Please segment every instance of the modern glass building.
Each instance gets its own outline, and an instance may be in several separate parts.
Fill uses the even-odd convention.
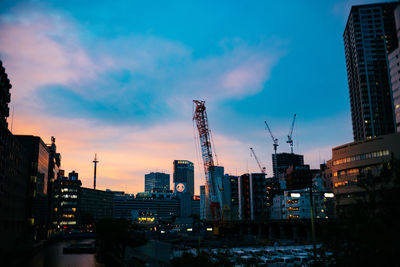
[[[353,6],[351,10],[343,36],[344,40],[347,72],[350,98],[354,141],[359,141],[395,132],[395,126],[393,104],[388,67],[388,54],[394,51],[398,45],[394,15],[394,11],[398,4],[398,2]]]
[[[152,172],[148,174],[145,174],[145,192],[151,192],[155,190],[170,190],[170,175],[168,174],[157,172]]]

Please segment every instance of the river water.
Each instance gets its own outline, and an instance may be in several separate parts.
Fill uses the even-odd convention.
[[[77,243],[86,243],[94,241],[93,239],[86,239],[84,240],[67,240],[63,241],[50,245],[39,252],[33,258],[29,260],[25,266],[30,267],[104,267],[104,265],[97,262],[96,263],[95,254],[63,254],[63,248],[72,244]]]

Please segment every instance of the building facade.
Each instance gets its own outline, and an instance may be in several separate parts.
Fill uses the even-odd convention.
[[[396,128],[397,132],[400,132],[400,50],[399,46],[400,40],[400,7],[398,6],[395,10],[394,15],[398,42],[399,40],[398,46],[393,52],[389,54],[388,59],[389,59],[390,77],[392,93],[393,101],[393,106],[395,114]]]
[[[394,15],[394,11],[398,3],[396,2],[353,6],[350,12],[343,36],[344,40],[347,72],[350,99],[354,141],[359,141],[372,138],[376,136],[388,134],[395,132],[395,127],[394,114],[391,90],[391,84],[389,78],[389,68],[387,55],[395,50],[398,45]]]
[[[180,184],[185,187],[185,191],[189,193],[191,197],[193,197],[195,192],[194,191],[194,166],[192,162],[185,160],[174,160],[173,165],[173,177],[174,187],[175,189],[178,184]]]
[[[146,214],[150,212],[155,215],[155,221],[161,221],[165,222],[168,221],[172,222],[175,218],[179,216],[179,200],[171,193],[147,193],[149,192],[139,193],[136,198],[132,195],[121,192],[113,192],[113,218],[121,218],[132,219],[133,215],[138,214]]]
[[[311,207],[313,207],[313,214],[314,218],[319,219],[328,219],[334,217],[334,195],[332,192],[328,192],[313,190],[311,197],[309,187],[308,189],[294,190],[290,190],[284,191],[284,195],[275,195],[272,210],[271,219],[277,220],[296,219],[311,219]],[[312,206],[311,203],[311,198],[312,200]]]
[[[266,181],[265,174],[261,173],[254,173],[250,174],[244,174],[240,176],[238,181],[239,187],[239,216],[240,220],[262,221],[266,219],[268,213],[267,206]]]
[[[312,184],[312,173],[309,165],[300,165],[296,166],[292,165],[287,170],[286,179],[286,188],[287,190],[291,190],[309,188]]]
[[[96,222],[104,218],[111,218],[112,216],[113,202],[112,204],[113,198],[113,194],[114,193],[95,189],[80,187],[79,202],[79,207],[81,219],[82,224],[90,223],[90,221]]]
[[[272,154],[272,158],[273,166],[274,177],[279,178],[284,178],[286,175],[286,170],[291,166],[299,166],[304,164],[304,157],[305,156],[292,153],[280,153],[276,154]]]
[[[163,173],[159,172],[152,172],[148,174],[145,174],[145,192],[151,192],[155,190],[170,190],[170,175],[168,174]]]
[[[81,182],[78,173],[74,172],[69,173],[68,177],[64,177],[63,170],[55,181],[53,185],[53,213],[52,220],[53,228],[62,231],[76,230],[76,229],[80,228],[81,219],[79,205],[80,192]]]
[[[0,62],[0,234],[1,238],[0,245],[0,256],[4,262],[7,262],[7,255],[14,251],[32,237],[32,231],[31,220],[28,221],[29,216],[28,203],[28,188],[30,160],[29,160],[25,149],[14,137],[8,129],[7,119],[9,115],[10,89],[12,87],[1,61]]]
[[[393,158],[400,159],[400,133],[388,134],[390,135],[379,136],[368,140],[350,143],[336,147],[332,149],[332,174],[333,192],[335,193],[336,205],[339,207],[353,204],[359,200],[364,200],[366,195],[366,191],[357,185],[358,180],[360,175],[379,175],[384,163],[390,162]]]
[[[40,137],[27,135],[14,135],[14,138],[23,146],[26,151],[26,155],[29,162],[28,173],[29,171],[28,198],[27,205],[29,220],[33,227],[34,239],[44,239],[47,237],[49,228],[50,228],[49,221],[50,214],[49,213],[49,194],[48,189],[49,157],[49,150],[47,146]]]

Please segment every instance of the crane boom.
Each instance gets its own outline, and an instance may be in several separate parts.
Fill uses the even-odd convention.
[[[293,154],[293,141],[292,136],[295,123],[296,115],[295,113],[293,119],[289,132],[288,136],[287,134],[288,140],[285,142],[289,144],[291,149],[291,153]]]
[[[261,166],[260,162],[259,162],[258,158],[255,153],[252,147],[250,147],[250,149],[259,167],[261,172],[264,174],[266,174],[266,168]]]
[[[264,121],[267,128],[273,141],[274,154],[273,158],[274,174],[275,175],[277,175],[277,151],[278,143],[278,139],[274,137],[267,122],[265,121]]]
[[[193,119],[196,123],[198,130],[203,161],[206,181],[205,187],[206,189],[206,207],[207,217],[208,219],[211,211],[212,219],[215,225],[221,219],[223,210],[222,209],[222,197],[218,183],[216,177],[215,178],[214,163],[212,149],[211,135],[208,124],[208,120],[205,105],[205,101],[193,100],[196,106],[194,112]]]

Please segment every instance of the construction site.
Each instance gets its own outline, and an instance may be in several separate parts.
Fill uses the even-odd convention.
[[[296,119],[295,113],[287,135],[287,142],[290,148],[290,153],[278,153],[278,138],[274,136],[268,123],[264,122],[266,130],[271,139],[274,152],[272,156],[273,177],[267,177],[266,169],[259,160],[253,147],[248,148],[260,171],[256,173],[245,173],[239,176],[224,174],[224,166],[218,166],[211,130],[209,126],[205,101],[193,100],[194,106],[193,119],[197,127],[205,178],[205,185],[200,187],[200,220],[208,223],[214,235],[221,236],[234,232],[241,236],[245,235],[254,236],[258,239],[279,240],[287,239],[296,242],[310,241],[315,234],[315,225],[320,224],[334,217],[333,195],[328,186],[324,185],[324,179],[327,175],[325,165],[321,165],[321,169],[316,170],[310,169],[310,165],[304,165],[304,157],[293,153],[293,131]]]

